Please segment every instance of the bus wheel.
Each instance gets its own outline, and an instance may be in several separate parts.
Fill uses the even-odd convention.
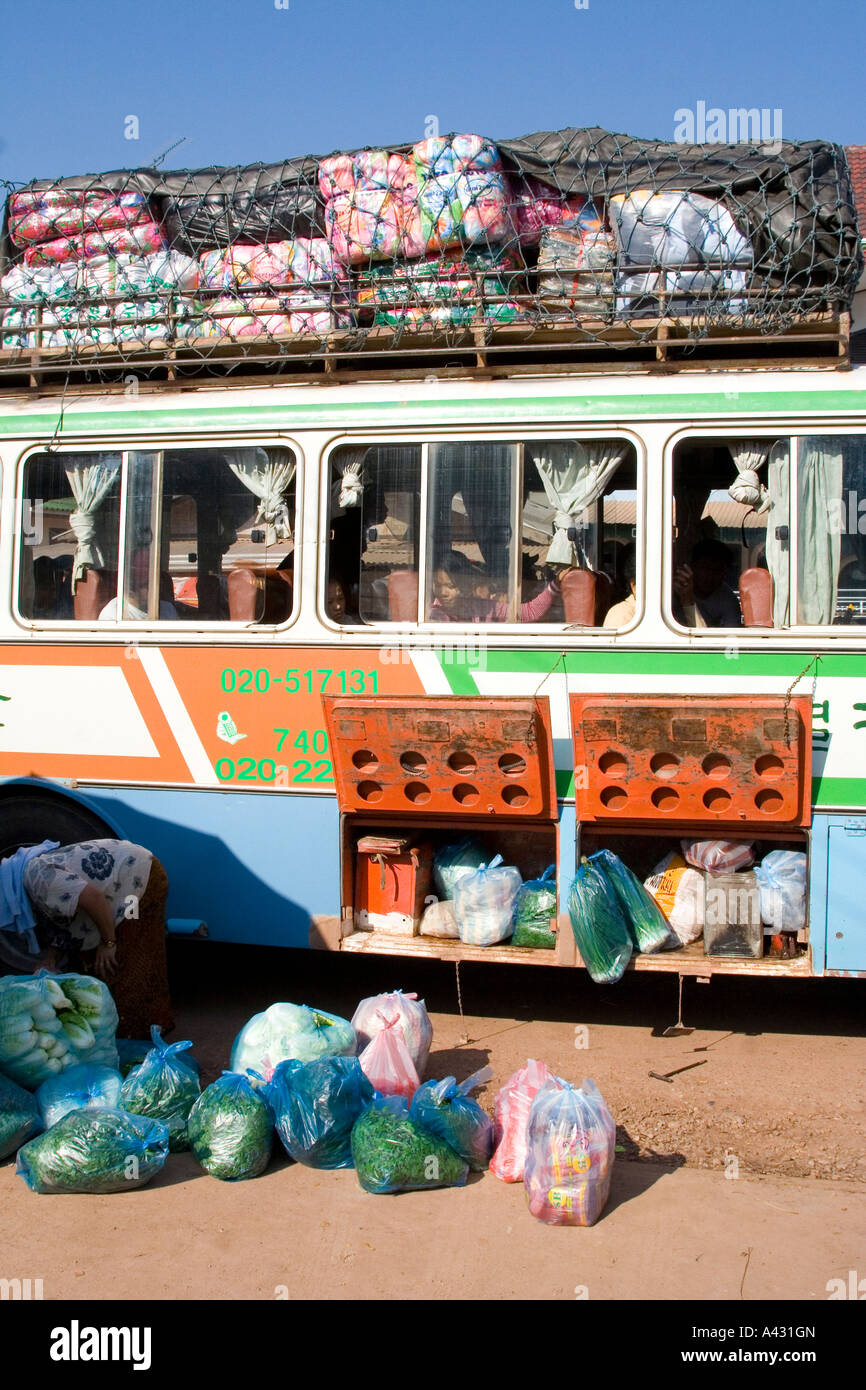
[[[46,840],[56,841],[63,845],[90,839],[117,838],[116,832],[96,814],[80,804],[36,790],[23,789],[19,791],[11,790],[0,797],[0,859],[12,855],[18,848],[39,844]]]

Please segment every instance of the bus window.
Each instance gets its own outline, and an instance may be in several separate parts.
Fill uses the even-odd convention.
[[[289,448],[222,448],[36,455],[27,460],[24,476],[25,496],[36,500],[25,506],[19,577],[19,608],[30,619],[75,619],[81,621],[240,621],[273,624],[285,622],[292,612],[294,482],[295,458]],[[119,546],[120,489],[126,489],[124,545]],[[41,518],[38,536],[30,522],[31,516]],[[117,574],[121,554],[124,558],[122,575]]]
[[[420,525],[421,445],[378,446],[343,446],[332,454],[331,473],[326,614],[332,621],[374,624],[389,621],[417,621]]]
[[[789,449],[788,440],[749,440],[690,439],[676,445],[673,463],[673,572],[672,613],[679,624],[698,630],[754,626],[787,627],[789,555]]]
[[[866,624],[866,437],[853,435],[801,437],[797,442],[798,493],[797,498],[797,593],[798,623],[806,625]]]

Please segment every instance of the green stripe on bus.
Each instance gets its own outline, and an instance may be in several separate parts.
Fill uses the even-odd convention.
[[[866,409],[866,391],[806,390],[677,393],[572,395],[545,397],[474,397],[458,399],[335,401],[302,403],[286,400],[277,405],[193,406],[146,409],[138,402],[134,410],[76,411],[68,409],[57,442],[62,442],[64,434],[143,429],[266,429],[305,425],[322,428],[345,427],[381,415],[402,415],[408,419],[432,417],[436,422],[524,419],[530,415],[545,419],[620,419],[760,414],[797,414],[805,411],[856,412]],[[59,407],[54,402],[44,412],[0,417],[0,433],[13,436],[56,430]]]
[[[813,779],[812,797],[814,806],[821,808],[829,806],[852,806],[861,810],[866,804],[866,778],[820,777]]]
[[[573,652],[506,650],[487,650],[482,653],[483,669],[489,673],[536,674],[540,676],[565,672],[569,675],[666,675],[698,679],[708,676],[796,676],[808,666],[804,680],[815,674],[808,651],[791,653],[743,651],[729,657],[719,651],[697,651],[691,648],[684,652],[619,650],[612,649]],[[866,676],[866,653],[822,653],[817,664],[820,677]]]
[[[556,769],[555,776],[556,793],[558,798],[573,800],[575,791],[573,770],[569,769]]]
[[[463,696],[478,696],[479,690],[471,671],[466,664],[465,653],[455,653],[439,652],[438,656],[442,670],[449,684],[452,694]]]

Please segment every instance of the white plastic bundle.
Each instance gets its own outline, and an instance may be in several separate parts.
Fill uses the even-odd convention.
[[[486,946],[508,938],[512,933],[513,910],[517,893],[523,881],[517,867],[502,867],[502,856],[498,855],[487,865],[482,865],[477,872],[466,875],[459,879],[454,889],[454,911],[461,939],[466,944]]]

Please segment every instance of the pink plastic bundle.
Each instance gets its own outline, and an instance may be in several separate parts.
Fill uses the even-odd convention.
[[[279,249],[289,243],[276,243],[266,249],[260,245],[238,243],[228,248],[205,252],[201,257],[201,286],[205,288],[228,289],[251,283],[259,283],[252,273],[252,266],[257,258],[267,249],[274,258],[279,256]],[[286,259],[280,281],[288,279],[288,263]]]
[[[395,1015],[389,1019],[380,1013],[382,1027],[360,1054],[359,1060],[361,1068],[376,1091],[384,1095],[400,1095],[411,1101],[420,1084],[419,1077],[402,1032],[400,1016]]]
[[[74,190],[51,189],[47,190],[25,190],[13,195],[10,201],[9,232],[15,246],[25,246],[38,242],[124,227],[151,220],[145,196],[136,192],[112,193],[97,189]]]
[[[682,851],[687,863],[693,867],[714,874],[733,872],[750,867],[754,861],[754,853],[752,843],[747,841],[699,840],[681,840]]]
[[[207,337],[263,337],[288,334],[291,330],[288,314],[270,311],[279,309],[279,302],[272,300],[254,300],[246,302],[226,297],[221,297],[208,304],[208,314],[198,328],[199,335]]]
[[[407,208],[414,206],[417,194],[411,160],[384,150],[368,150],[350,154],[340,154],[324,160],[319,166],[318,183],[325,202],[325,217],[327,236],[334,253],[344,264],[355,265],[378,259],[391,259],[399,256],[420,254],[420,247],[415,249],[405,230]]]
[[[529,1059],[524,1067],[515,1072],[498,1092],[494,1108],[494,1150],[490,1163],[490,1171],[502,1180],[508,1182],[518,1182],[523,1180],[528,1148],[528,1122],[532,1104],[541,1087],[549,1082],[560,1085],[543,1061]]]
[[[363,1049],[384,1027],[396,1018],[400,1024],[403,1037],[419,1076],[423,1076],[433,1039],[433,1028],[424,1000],[419,1000],[417,993],[405,993],[399,990],[362,999],[351,1020],[358,1036],[359,1049]]]
[[[521,246],[534,246],[538,244],[545,227],[555,226],[579,217],[587,201],[579,194],[566,198],[530,175],[521,180],[512,180],[510,185],[512,214]]]
[[[167,244],[159,225],[151,220],[136,225],[104,231],[91,232],[84,235],[63,237],[29,246],[24,255],[25,263],[29,266],[56,264],[107,254],[119,255],[129,253],[146,255],[161,249]]]

